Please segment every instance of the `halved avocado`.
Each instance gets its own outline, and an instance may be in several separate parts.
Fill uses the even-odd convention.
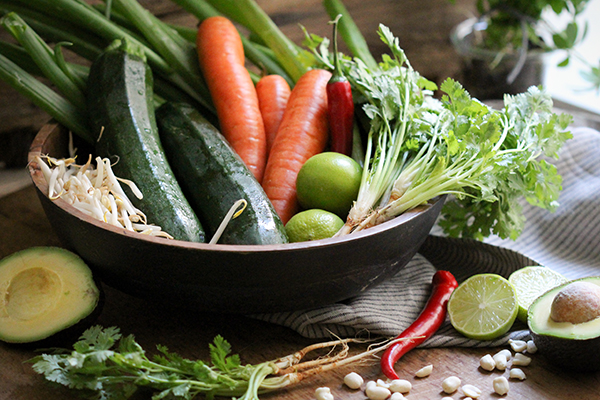
[[[596,371],[600,369],[600,276],[595,276],[570,281],[548,291],[534,301],[528,309],[528,325],[534,341],[540,352],[551,362],[562,368],[579,371]]]
[[[95,282],[90,269],[82,259],[70,251],[56,247],[34,247],[11,254],[0,261],[0,340],[10,343],[30,343],[42,341],[75,326],[92,315],[96,316],[101,304],[102,290]]]

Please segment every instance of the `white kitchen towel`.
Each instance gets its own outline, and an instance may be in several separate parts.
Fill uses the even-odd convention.
[[[600,274],[600,199],[600,132],[589,128],[573,128],[573,137],[561,150],[559,160],[554,162],[563,181],[558,210],[553,213],[524,203],[525,227],[520,237],[515,241],[490,237],[483,242],[443,237],[442,231],[436,226],[418,254],[395,277],[349,300],[311,310],[255,315],[259,319],[286,326],[309,338],[348,337],[363,335],[393,337],[405,330],[420,313],[430,294],[431,279],[437,268],[451,271],[459,282],[471,275],[483,272],[499,273],[507,278],[512,272],[525,266],[540,264],[553,269],[571,279]],[[462,337],[447,321],[435,335],[423,343],[421,347],[462,346],[494,346],[505,344],[509,338],[527,338],[529,334],[526,325],[517,321],[509,333],[493,341],[477,341]]]

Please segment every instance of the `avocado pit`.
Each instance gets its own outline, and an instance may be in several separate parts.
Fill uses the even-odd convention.
[[[590,321],[600,317],[600,286],[584,281],[577,281],[567,285],[557,293],[552,302],[550,316],[551,319],[556,322],[568,322],[574,324],[578,324]]]
[[[600,276],[592,276],[564,283],[546,292],[533,301],[528,310],[528,326],[539,353],[551,363],[562,369],[584,372],[600,371]]]

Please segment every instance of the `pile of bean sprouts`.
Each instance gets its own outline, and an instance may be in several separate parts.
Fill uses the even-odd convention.
[[[106,158],[95,157],[96,166],[92,166],[92,157],[90,156],[85,164],[81,165],[77,164],[74,157],[58,159],[47,156],[35,158],[49,186],[48,197],[53,200],[61,198],[83,213],[96,219],[127,230],[144,234],[172,239],[173,237],[159,227],[148,223],[145,214],[134,206],[123,190],[121,183],[126,184],[137,198],[141,199],[143,195],[134,182],[116,177],[111,167],[110,159]]]

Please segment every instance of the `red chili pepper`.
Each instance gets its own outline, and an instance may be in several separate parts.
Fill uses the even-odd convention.
[[[434,334],[439,328],[445,320],[447,309],[447,305],[450,295],[457,286],[457,282],[453,275],[447,271],[437,271],[434,275],[432,281],[432,292],[426,305],[417,319],[405,330],[396,339],[405,338],[416,338],[400,341],[387,348],[382,357],[380,363],[382,371],[387,378],[391,379],[399,379],[394,369],[395,363],[406,353],[416,347]]]
[[[354,104],[352,94],[351,86],[347,79],[343,74],[341,70],[337,48],[337,23],[341,15],[339,15],[333,22],[334,27],[333,31],[334,41],[334,63],[335,67],[332,76],[327,85],[328,112],[331,140],[331,151],[341,153],[351,157],[352,149],[354,114]]]

